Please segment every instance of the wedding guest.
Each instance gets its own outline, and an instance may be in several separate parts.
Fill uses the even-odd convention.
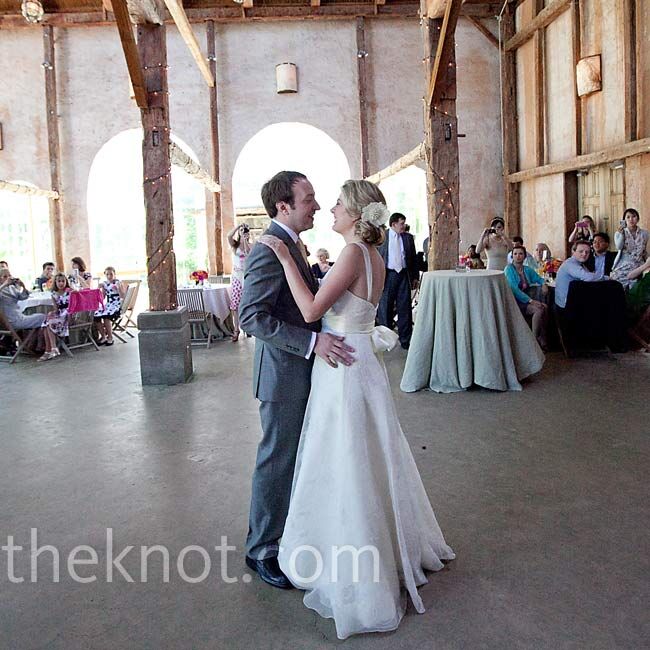
[[[39,361],[46,361],[54,358],[60,355],[57,342],[57,337],[65,337],[69,335],[68,322],[68,310],[71,290],[68,279],[64,273],[57,273],[54,277],[53,281],[52,300],[56,309],[48,313],[42,327],[44,328],[46,345],[45,353],[39,359]]]
[[[430,243],[432,228],[430,224],[428,230],[428,235],[425,239],[423,243],[423,271],[428,271],[428,259],[430,248]]]
[[[9,267],[8,262],[4,261],[5,260],[0,260],[0,269],[9,269]]]
[[[68,276],[69,282],[73,285],[75,285],[79,288],[89,288],[92,278],[92,274],[87,271],[85,261],[80,257],[74,257],[71,259],[72,267],[72,274]]]
[[[546,243],[541,242],[536,245],[534,257],[537,263],[538,267],[541,263],[552,260],[552,254],[550,249]]]
[[[531,268],[525,265],[527,251],[523,245],[515,245],[512,252],[513,262],[506,267],[504,273],[523,316],[528,315],[532,317],[532,330],[541,348],[546,350],[546,333],[547,307],[545,303],[532,298],[529,294],[534,289],[541,291],[542,295],[546,295],[547,289],[543,279]]]
[[[100,283],[99,287],[104,297],[104,308],[96,311],[94,315],[94,320],[96,324],[100,337],[96,344],[100,345],[111,346],[114,344],[113,335],[113,324],[120,318],[122,303],[126,293],[126,286],[116,278],[116,272],[114,267],[108,266],[105,270],[105,274],[106,280]]]
[[[581,220],[577,221],[572,232],[569,236],[568,242],[572,244],[577,241],[588,241],[590,244],[593,240],[594,235],[596,231],[596,227],[592,218],[588,215],[584,215]]]
[[[467,248],[466,253],[466,257],[468,258],[470,267],[473,269],[484,269],[485,267],[482,260],[480,256],[475,249],[477,249],[476,245],[472,244]]]
[[[507,253],[512,249],[513,245],[505,233],[505,221],[498,217],[491,221],[490,226],[484,230],[477,244],[476,250],[479,255],[485,249],[488,263],[487,270],[504,270],[507,263]]]
[[[604,232],[599,232],[594,235],[592,246],[593,252],[586,264],[586,268],[591,271],[601,272],[606,276],[610,276],[617,254],[609,250],[610,238],[608,234]]]
[[[631,271],[628,275],[628,280],[634,283],[626,294],[627,310],[630,325],[634,325],[639,319],[650,305],[650,272],[650,257],[644,264]]]
[[[524,264],[535,271],[537,270],[538,265],[535,259],[531,254],[527,252],[526,257]],[[516,236],[512,238],[513,245],[513,249],[517,246],[524,246],[524,241],[520,236]],[[513,260],[513,252],[514,251],[509,251],[507,256],[507,260],[508,264],[512,264]]]
[[[53,278],[55,270],[55,266],[53,262],[47,262],[42,265],[42,274],[35,280],[34,285],[39,291],[51,290],[53,287]]]
[[[386,274],[384,288],[379,304],[377,315],[377,323],[392,329],[393,325],[395,310],[397,311],[397,321],[400,344],[405,349],[409,348],[412,331],[412,315],[411,290],[417,288],[419,276],[415,246],[412,235],[404,232],[406,217],[400,213],[393,213],[389,219],[389,226],[387,236],[378,248],[386,267]]]
[[[321,280],[325,277],[326,274],[329,270],[333,263],[328,261],[329,255],[328,250],[321,248],[316,251],[316,255],[318,262],[312,265],[311,268],[313,274],[316,279]]]
[[[564,261],[557,272],[555,294],[555,305],[563,310],[566,306],[566,302],[570,283],[575,280],[581,280],[587,282],[593,282],[606,280],[603,270],[595,272],[590,272],[585,266],[591,252],[591,247],[589,242],[585,241],[576,241],[572,247],[572,256]]]
[[[643,265],[647,258],[647,247],[649,235],[647,230],[639,228],[639,214],[636,209],[629,208],[624,211],[623,219],[615,235],[615,242],[618,253],[611,276],[615,280],[620,281],[627,290],[632,284],[628,277],[630,272]]]
[[[230,306],[234,329],[231,341],[236,342],[240,336],[239,317],[239,308],[243,289],[245,265],[247,258],[251,252],[252,246],[249,227],[245,222],[240,225],[235,226],[228,232],[227,237],[231,249],[232,255],[233,265],[231,277],[231,299]]]
[[[29,296],[29,292],[20,278],[13,278],[8,268],[2,268],[0,271],[0,310],[14,329],[19,330],[38,328],[41,326],[45,318],[45,314],[38,314],[24,315],[18,304],[19,301],[26,300]]]

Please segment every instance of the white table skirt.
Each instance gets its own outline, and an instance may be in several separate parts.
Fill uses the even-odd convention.
[[[223,285],[218,287],[204,288],[203,295],[205,309],[211,313],[221,321],[225,321],[230,314],[230,285]]]
[[[42,292],[32,291],[27,299],[18,302],[19,307],[23,312],[26,308],[41,306],[47,306],[54,309],[54,305],[52,299],[52,295],[50,291]]]
[[[521,312],[502,271],[473,270],[469,272],[442,271],[428,272],[423,275],[416,320],[400,388],[407,393],[427,387],[437,392],[447,393],[461,391],[474,384],[496,390],[522,390],[520,380],[539,371],[543,365],[545,358]]]

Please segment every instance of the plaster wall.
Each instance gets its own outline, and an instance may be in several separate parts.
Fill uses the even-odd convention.
[[[233,221],[231,179],[234,166],[243,145],[261,129],[275,122],[296,121],[311,124],[331,136],[345,151],[353,176],[360,177],[360,154],[355,21],[249,23],[216,26],[220,158],[224,231]],[[104,27],[55,29],[64,202],[64,259],[79,254],[91,263],[87,216],[87,182],[92,161],[103,144],[123,130],[140,127],[139,111],[128,95],[128,77],[121,47],[113,26]],[[497,50],[475,29],[461,20],[457,38],[459,130],[468,134],[460,143],[462,228],[477,234],[486,216],[502,212]],[[369,71],[370,135],[370,170],[378,170],[413,148],[423,137],[422,98],[423,94],[422,41],[418,20],[366,21]],[[0,178],[27,180],[43,187],[50,187],[42,61],[42,35],[40,29],[3,30],[0,42],[0,75],[9,82],[0,97],[0,120],[4,125],[5,149],[0,152]],[[191,147],[204,167],[210,169],[209,91],[175,28],[167,27],[171,126],[173,132]],[[278,96],[275,89],[275,64],[293,60],[299,68],[299,93]],[[205,26],[193,25],[200,44],[205,50]],[[208,211],[208,232],[215,226]]]
[[[539,242],[546,242],[555,256],[564,257],[565,246],[564,237],[565,206],[564,195],[564,174],[556,174],[521,183],[520,191],[521,205],[521,222],[524,241],[531,250]]]
[[[626,206],[633,207],[639,210],[642,222],[641,226],[647,229],[650,223],[650,213],[647,208],[650,204],[650,153],[632,157],[626,160],[625,176],[626,188]]]
[[[537,166],[535,146],[536,140],[536,122],[535,117],[537,96],[534,71],[535,67],[535,54],[534,41],[530,39],[516,51],[517,71],[516,87],[517,95],[518,135],[519,170],[533,168]]]

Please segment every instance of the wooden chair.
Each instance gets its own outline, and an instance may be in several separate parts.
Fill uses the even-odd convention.
[[[20,330],[23,334],[27,331],[27,335],[21,336],[11,325],[2,312],[0,312],[0,336],[10,336],[12,340],[18,344],[13,356],[0,356],[0,360],[7,361],[12,365],[20,353],[30,353],[28,347],[38,330],[38,328],[35,328],[27,330]]]
[[[206,339],[202,338],[194,337],[194,330],[198,327],[203,331],[204,327],[207,328],[207,349],[210,348],[214,323],[211,312],[206,312],[203,297],[203,289],[181,289],[177,291],[177,304],[180,306],[186,306],[188,310],[189,322],[192,329],[192,343],[201,343]]]
[[[136,337],[127,329],[131,327],[137,329],[136,323],[132,320],[133,312],[134,311],[140,284],[140,279],[129,284],[121,306],[119,318],[113,327],[113,335],[125,344],[126,340],[119,333],[127,334],[131,339]]]
[[[82,311],[69,315],[69,335],[67,343],[64,337],[57,336],[58,343],[69,357],[73,356],[71,350],[89,346],[93,346],[99,352],[99,348],[92,335],[92,330],[94,319],[94,311]]]

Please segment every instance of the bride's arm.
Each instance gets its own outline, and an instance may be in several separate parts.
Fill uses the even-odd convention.
[[[351,245],[346,246],[334,265],[329,269],[327,281],[314,296],[300,272],[286,245],[280,240],[271,236],[264,236],[258,241],[272,248],[282,265],[292,294],[303,317],[307,323],[314,322],[320,319],[325,313],[352,284],[358,276],[360,265],[361,252],[357,246]]]

